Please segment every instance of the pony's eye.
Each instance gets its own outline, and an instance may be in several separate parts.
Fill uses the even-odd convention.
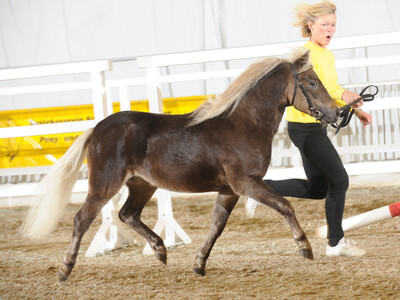
[[[317,81],[313,81],[309,84],[313,87],[315,87],[319,84],[318,83]]]

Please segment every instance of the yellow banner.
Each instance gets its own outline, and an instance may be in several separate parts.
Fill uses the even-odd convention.
[[[9,168],[39,166],[51,165],[66,152],[73,142],[81,133],[68,133],[66,134],[59,134],[14,138],[0,139],[0,168]],[[58,123],[65,122],[94,120],[93,105],[81,105],[79,106],[73,106],[49,108],[32,109],[8,111],[0,112],[0,127],[8,127]],[[209,97],[207,96],[195,96],[191,97],[169,98],[163,99],[164,114],[182,114],[190,112],[194,110]],[[149,106],[148,99],[147,100],[131,101],[131,110],[149,112]],[[120,109],[119,104],[113,104],[113,112],[118,112]]]

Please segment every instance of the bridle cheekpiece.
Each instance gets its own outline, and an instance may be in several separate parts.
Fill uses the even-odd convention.
[[[312,67],[308,68],[300,72],[296,72],[296,71],[293,64],[291,63],[290,62],[290,67],[292,71],[292,74],[295,79],[295,83],[294,92],[290,106],[291,104],[293,106],[296,95],[297,90],[297,86],[299,86],[303,94],[307,101],[309,108],[311,112],[311,116],[315,118],[316,120],[320,121],[325,117],[323,113],[315,108],[310,99],[307,93],[303,84],[299,78],[298,76],[302,73],[308,70],[314,68]]]

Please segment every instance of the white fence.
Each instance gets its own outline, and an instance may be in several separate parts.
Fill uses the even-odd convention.
[[[0,80],[6,80],[81,73],[91,73],[91,81],[83,82],[11,88],[0,88],[0,95],[8,95],[32,93],[44,93],[54,91],[89,89],[93,90],[93,99],[95,114],[95,122],[89,121],[7,128],[0,128],[0,138],[80,131],[93,126],[112,111],[111,103],[107,102],[106,92],[113,88],[119,89],[119,99],[121,103],[121,110],[130,110],[129,100],[135,97],[128,94],[128,87],[143,85],[147,86],[151,112],[162,112],[162,83],[186,82],[194,80],[206,80],[216,78],[234,78],[244,69],[235,69],[194,72],[181,74],[161,75],[163,67],[196,64],[212,62],[259,58],[269,56],[287,56],[295,46],[301,46],[304,42],[287,43],[185,53],[142,57],[137,59],[137,66],[146,70],[146,77],[138,78],[127,78],[115,80],[105,80],[104,71],[111,70],[111,65],[109,61],[68,64],[26,68],[0,70]],[[373,113],[374,123],[364,131],[358,123],[353,120],[349,127],[342,130],[338,136],[332,136],[332,140],[336,144],[350,174],[398,172],[400,166],[399,161],[400,149],[399,112],[400,104],[399,81],[388,82],[371,82],[381,87],[381,92],[373,103],[364,105],[364,109]],[[278,178],[283,177],[302,176],[300,157],[286,137],[284,121],[274,141],[273,159],[267,176]],[[393,33],[337,38],[333,40],[329,48],[334,51],[346,49],[365,49],[369,47],[396,45],[400,45],[400,32]],[[337,60],[337,68],[363,68],[378,65],[382,66],[400,64],[400,55],[389,56],[357,58],[342,60]],[[19,188],[9,184],[0,184],[0,197],[11,197],[21,195],[28,195],[33,187]],[[35,173],[26,169],[16,170],[4,169],[0,171],[0,176],[6,176],[10,174],[22,176],[27,173]],[[347,88],[352,89],[372,83],[361,82]]]
[[[92,101],[94,108],[94,120],[79,121],[71,122],[48,124],[10,127],[0,128],[0,138],[7,138],[24,137],[38,135],[66,133],[83,131],[94,126],[112,112],[111,103],[107,102],[106,96],[105,71],[113,70],[111,61],[105,60],[103,61],[98,61],[30,67],[0,70],[0,81],[21,81],[25,83],[24,79],[41,78],[43,83],[35,85],[20,85],[16,87],[6,87],[0,88],[0,96],[43,94],[47,93],[65,91],[88,90],[92,91]],[[27,196],[32,195],[35,186],[40,177],[48,171],[49,167],[31,167],[27,168],[0,169],[0,177],[5,178],[13,178],[13,180],[6,180],[7,184],[0,184],[0,197],[8,197],[8,205],[12,205],[11,197],[16,196]],[[66,80],[65,75],[76,75],[78,74],[88,74],[90,79],[86,81],[70,82]],[[51,83],[50,79],[62,77],[62,83]],[[17,186],[11,182],[17,183],[21,182],[24,184]],[[33,180],[33,183],[25,184],[25,183]]]
[[[88,129],[107,116],[112,110],[106,100],[105,71],[112,70],[111,61],[95,61],[88,62],[32,67],[9,69],[0,70],[0,80],[18,80],[30,78],[50,77],[57,76],[86,73],[90,73],[90,81],[67,83],[33,85],[27,86],[0,88],[0,96],[20,95],[27,94],[56,92],[57,91],[66,91],[87,89],[92,91],[94,109],[95,121],[81,121],[62,123],[0,128],[0,138],[6,138],[21,137],[46,134],[76,132]]]

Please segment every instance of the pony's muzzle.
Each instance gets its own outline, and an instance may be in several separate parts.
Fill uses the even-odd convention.
[[[339,107],[338,107],[334,110],[333,110],[326,114],[323,115],[325,116],[321,119],[321,123],[325,124],[329,124],[336,123],[340,116],[340,114],[341,112]]]

